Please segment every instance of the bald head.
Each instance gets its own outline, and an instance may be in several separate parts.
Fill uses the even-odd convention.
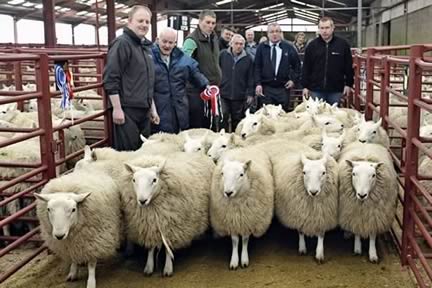
[[[163,28],[159,34],[158,41],[161,53],[164,55],[170,55],[173,49],[176,45],[177,34],[176,30],[175,30],[171,28]]]

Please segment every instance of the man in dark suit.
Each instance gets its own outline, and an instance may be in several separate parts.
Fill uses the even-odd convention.
[[[269,40],[260,44],[257,49],[255,60],[255,81],[256,87],[255,92],[258,97],[258,109],[264,104],[272,104],[277,105],[281,104],[285,111],[289,111],[290,95],[290,89],[294,87],[295,83],[298,83],[301,71],[301,66],[298,54],[293,46],[287,42],[282,40],[282,31],[280,25],[276,23],[268,24],[268,36]]]

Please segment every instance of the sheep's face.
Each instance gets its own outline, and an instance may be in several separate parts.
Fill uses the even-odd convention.
[[[225,134],[218,137],[218,138],[214,140],[212,145],[208,151],[207,154],[214,162],[218,161],[222,154],[233,146],[233,139],[234,135],[232,134]]]
[[[432,138],[432,125],[427,125],[420,128],[420,136],[423,137]]]
[[[247,173],[251,163],[251,160],[244,163],[237,161],[224,160],[222,169],[223,189],[224,196],[228,198],[232,198],[242,191],[249,190],[250,186],[248,177]]]
[[[281,104],[277,105],[265,105],[264,103],[263,110],[263,114],[269,118],[272,119],[276,120],[278,119],[285,113],[283,109]]]
[[[322,136],[322,145],[321,149],[324,154],[327,154],[331,156],[336,159],[339,155],[341,151],[344,138],[345,134],[344,133],[340,136],[336,138],[334,137],[328,137],[324,129]]]
[[[366,200],[371,192],[375,189],[377,171],[378,167],[384,163],[377,163],[365,161],[353,161],[347,160],[347,162],[352,168],[352,184],[357,198],[361,201]]]
[[[344,125],[337,119],[331,116],[320,114],[322,115],[313,115],[312,118],[315,123],[319,127],[326,129],[326,131],[331,132],[339,132],[343,131],[344,127]]]
[[[49,221],[52,227],[52,238],[59,240],[63,240],[67,238],[69,234],[71,228],[78,223],[78,214],[79,204],[83,202],[91,193],[80,194],[70,193],[57,193],[53,194],[35,194],[36,198],[47,203],[47,209]]]
[[[187,133],[185,136],[184,151],[187,153],[205,153],[205,144],[208,132],[203,137],[199,138],[191,138]]]
[[[379,129],[381,125],[382,121],[381,117],[378,122],[368,121],[367,122],[363,119],[361,123],[358,127],[358,140],[362,143],[376,143],[378,137]]]
[[[316,160],[311,160],[307,159],[303,154],[301,159],[303,166],[303,174],[304,186],[308,194],[313,197],[319,195],[324,184],[327,178],[326,164],[327,160],[327,156],[325,153],[322,159]]]
[[[91,163],[95,161],[96,161],[96,153],[89,147],[91,146],[86,145],[84,148],[84,157],[81,159],[75,164],[74,171],[82,169]]]
[[[306,106],[305,108],[307,112],[311,115],[315,115],[319,114],[320,110],[320,102],[318,99],[314,99],[311,97],[310,97],[306,100],[305,105]]]
[[[164,162],[160,167],[156,166],[145,168],[140,167],[132,165],[125,163],[127,170],[133,174],[132,179],[134,190],[135,191],[138,205],[142,207],[148,206],[154,198],[160,189],[160,173],[163,168]]]
[[[259,128],[262,123],[262,115],[254,114],[250,114],[244,119],[244,123],[240,133],[242,138],[242,139],[246,139],[251,136],[255,134],[259,131]]]
[[[35,99],[31,99],[30,101],[29,99],[28,108],[27,106],[28,112],[34,112],[38,111],[37,106],[37,100]]]

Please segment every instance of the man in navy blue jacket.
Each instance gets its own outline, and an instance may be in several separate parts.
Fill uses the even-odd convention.
[[[257,49],[255,59],[255,72],[254,74],[256,87],[255,92],[258,98],[258,109],[264,104],[272,104],[277,105],[281,104],[285,111],[289,111],[290,91],[299,80],[301,71],[301,64],[298,54],[293,46],[287,42],[282,40],[282,31],[280,25],[276,23],[268,24],[268,35],[269,41],[261,43]]]
[[[189,103],[186,91],[186,85],[190,80],[197,89],[203,90],[209,85],[209,81],[200,71],[198,67],[198,62],[176,47],[176,39],[177,35],[176,31],[170,28],[165,28],[159,33],[158,42],[152,49],[155,68],[154,100],[157,113],[160,119],[160,123],[154,123],[152,130],[156,132],[178,133],[180,131],[188,129],[190,125],[189,114]]]

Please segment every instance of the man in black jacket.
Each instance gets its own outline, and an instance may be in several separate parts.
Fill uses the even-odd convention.
[[[328,17],[322,17],[319,22],[319,37],[311,41],[307,46],[305,52],[302,74],[303,96],[307,98],[309,94],[313,97],[325,100],[329,104],[339,103],[342,96],[346,96],[352,91],[353,81],[353,73],[351,49],[348,43],[343,39],[334,35],[334,24],[332,19]]]
[[[234,33],[231,28],[225,26],[225,27],[222,28],[221,33],[219,39],[219,50],[221,51],[229,48],[231,39]]]
[[[222,78],[220,95],[222,99],[223,122],[223,127],[227,132],[235,130],[238,124],[243,117],[246,105],[250,105],[254,101],[253,93],[253,61],[251,56],[244,50],[245,40],[240,34],[235,34],[232,38],[228,49],[222,51],[219,58],[219,62],[222,72]],[[229,125],[228,121],[230,115],[231,117],[231,126],[232,130],[229,129]]]
[[[280,25],[276,23],[268,24],[268,35],[269,41],[259,44],[256,52],[255,61],[255,72],[254,74],[256,86],[255,92],[258,98],[258,109],[264,104],[272,104],[277,105],[281,104],[284,110],[288,112],[290,99],[290,90],[299,80],[301,69],[300,60],[298,54],[292,45],[285,41],[282,41],[282,31]]]
[[[154,78],[154,66],[150,49],[152,44],[145,36],[149,29],[151,15],[151,11],[146,7],[137,5],[132,8],[129,13],[128,25],[124,29],[124,33],[113,41],[110,45],[103,77],[104,87],[109,98],[112,109],[113,127],[113,140],[112,147],[118,150],[136,150],[141,146],[140,133],[147,137],[150,135],[150,120],[158,124],[159,120],[153,102]]]

